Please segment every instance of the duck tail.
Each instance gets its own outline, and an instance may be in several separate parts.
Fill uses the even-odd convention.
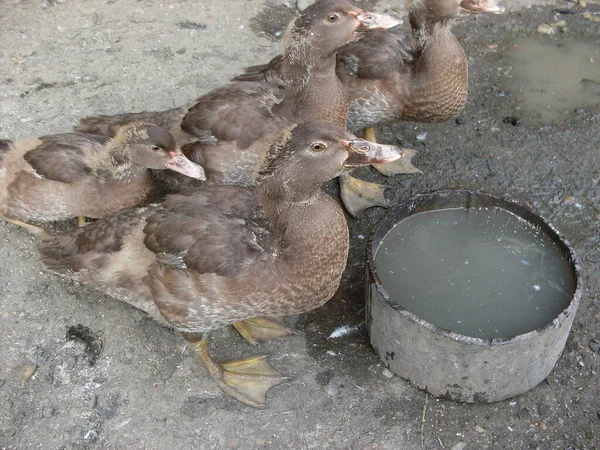
[[[244,73],[232,78],[232,81],[257,81],[261,82],[265,81],[271,83],[280,84],[284,84],[283,74],[281,73],[283,64],[282,63],[283,60],[282,55],[276,55],[269,63],[265,64],[251,66],[244,69]]]
[[[81,268],[77,262],[78,251],[77,238],[83,228],[70,233],[59,235],[46,235],[37,243],[38,250],[41,261],[48,270],[55,272],[76,271]]]

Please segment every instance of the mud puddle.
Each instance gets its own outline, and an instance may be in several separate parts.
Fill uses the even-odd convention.
[[[520,111],[521,118],[528,123],[538,125],[560,122],[569,118],[577,109],[600,105],[600,42],[577,40],[564,38],[551,40],[533,36],[515,40],[513,48],[507,53],[507,61],[511,70],[511,91],[515,94]]]

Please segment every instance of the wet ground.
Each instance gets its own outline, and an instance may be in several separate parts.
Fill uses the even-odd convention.
[[[322,308],[287,321],[299,334],[251,348],[228,328],[211,335],[211,347],[218,361],[265,353],[274,367],[293,378],[270,391],[265,410],[252,409],[223,396],[178,335],[157,325],[139,311],[86,288],[44,273],[36,258],[33,238],[11,225],[0,223],[0,448],[188,448],[517,449],[600,449],[600,305],[598,300],[600,255],[600,98],[597,87],[600,40],[599,6],[588,1],[586,9],[568,1],[524,10],[515,1],[504,16],[462,18],[454,27],[470,58],[470,102],[456,121],[431,125],[407,123],[381,127],[378,132],[382,142],[397,142],[420,151],[413,161],[425,174],[384,178],[369,168],[358,172],[361,177],[386,183],[395,203],[436,188],[477,188],[525,202],[553,223],[571,241],[583,264],[585,289],[570,337],[556,368],[545,381],[525,395],[493,404],[467,405],[434,398],[389,373],[371,350],[364,328],[363,273],[364,246],[370,229],[385,211],[374,209],[350,224],[353,241],[348,267],[338,294]],[[0,138],[14,138],[66,131],[86,114],[168,108],[182,103],[220,84],[249,64],[265,61],[278,52],[279,43],[263,35],[281,31],[280,3],[260,0],[218,2],[105,0],[0,1]],[[551,88],[527,82],[536,74],[568,76],[594,59],[596,65],[574,82],[574,91],[552,103]],[[536,61],[521,52],[530,45],[535,58],[548,54],[551,61]],[[377,12],[392,8],[387,1],[371,2]],[[533,110],[528,92],[537,92],[542,99]],[[344,325],[347,333],[331,334]]]

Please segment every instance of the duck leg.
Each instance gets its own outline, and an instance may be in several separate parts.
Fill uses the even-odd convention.
[[[384,176],[392,176],[397,174],[416,173],[422,173],[422,171],[412,165],[411,159],[418,153],[415,150],[403,148],[404,156],[396,161],[382,164],[373,164],[372,166]],[[374,127],[364,128],[364,139],[373,142],[377,142]]]
[[[373,142],[377,142],[376,138],[375,131],[374,127],[369,127],[364,129],[363,134],[364,139]]]
[[[206,338],[200,333],[189,333],[183,332],[183,336],[191,345],[193,349],[218,385],[226,394],[243,403],[253,407],[260,408],[264,407],[266,394],[270,388],[287,380],[288,377],[283,376],[267,363],[264,356],[257,356],[219,364],[212,359],[208,352]]]
[[[256,317],[233,323],[232,325],[247,342],[252,345],[257,345],[259,341],[264,341],[288,335],[296,333],[294,331],[284,326],[282,319],[278,318]]]
[[[78,216],[77,219],[78,220],[77,225],[80,228],[85,227],[87,223],[86,217],[84,216]]]
[[[340,184],[340,193],[342,201],[347,211],[356,219],[367,209],[374,206],[389,207],[389,201],[385,198],[384,193],[387,187],[379,184],[368,182],[351,177],[347,172],[339,176]]]
[[[47,230],[40,226],[35,225],[21,221],[21,220],[9,218],[10,217],[0,216],[3,220],[14,225],[21,227],[25,229],[30,233],[35,235],[42,236],[46,237],[50,235]]]

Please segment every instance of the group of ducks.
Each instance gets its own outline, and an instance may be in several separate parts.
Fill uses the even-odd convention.
[[[320,0],[305,9],[286,31],[284,53],[263,66],[252,67],[229,84],[209,92],[186,106],[161,112],[146,112],[84,118],[75,132],[15,142],[0,139],[0,216],[41,236],[38,245],[41,260],[48,269],[70,279],[80,281],[143,310],[162,323],[176,329],[188,341],[221,389],[237,400],[256,407],[264,406],[267,389],[286,380],[261,357],[217,364],[207,352],[206,333],[231,323],[250,344],[290,332],[275,317],[306,312],[323,304],[336,292],[346,264],[349,242],[345,214],[336,201],[322,191],[323,183],[340,176],[343,204],[353,217],[373,205],[386,205],[382,187],[349,176],[350,169],[370,164],[386,175],[417,171],[410,163],[414,151],[376,143],[371,131],[361,140],[348,131],[397,120],[440,121],[455,116],[465,104],[467,93],[467,62],[463,50],[450,31],[450,22],[461,10],[501,12],[492,0],[412,0],[408,13],[414,39],[405,37],[394,18],[365,11],[344,0]],[[62,220],[77,217],[99,218],[65,234],[52,235],[34,222]],[[146,203],[159,197],[163,203]]]

